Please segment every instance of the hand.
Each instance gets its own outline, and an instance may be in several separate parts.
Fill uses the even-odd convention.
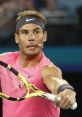
[[[61,97],[61,101],[56,103],[57,106],[63,109],[67,109],[71,108],[71,106],[75,103],[76,99],[76,97],[75,99],[76,93],[75,92],[69,89],[65,89],[64,91],[59,93],[58,96]]]

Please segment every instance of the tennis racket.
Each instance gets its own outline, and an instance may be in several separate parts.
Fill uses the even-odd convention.
[[[1,65],[5,68],[7,68],[7,70],[12,72],[16,77],[17,81],[18,82],[22,83],[22,87],[20,85],[18,86],[19,88],[16,96],[16,92],[15,95],[11,95],[14,93],[12,93],[12,89],[10,89],[14,86],[13,85],[12,83],[11,88],[9,87],[9,89],[7,88],[8,89],[7,94],[4,90],[3,88],[0,92],[0,98],[3,98],[14,101],[21,101],[22,100],[31,98],[36,96],[45,98],[53,102],[56,101],[57,102],[61,101],[61,98],[59,96],[48,93],[43,91],[39,89],[35,86],[30,83],[26,78],[15,69],[10,65],[4,62],[0,61],[0,65]],[[72,105],[71,109],[73,109],[73,110],[77,108],[77,103],[76,102]],[[18,92],[21,92],[22,88],[23,86],[23,89],[24,91],[22,95],[20,95],[22,94]],[[6,87],[11,86],[10,85],[10,83],[8,84],[6,83]],[[11,94],[10,92],[8,93],[9,90],[11,90]],[[9,78],[10,82],[12,82],[11,80],[10,80]],[[5,82],[7,81],[3,81]]]

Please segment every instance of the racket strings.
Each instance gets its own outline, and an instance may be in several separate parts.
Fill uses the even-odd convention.
[[[2,79],[1,77],[2,81],[1,80],[2,84],[1,82],[2,86],[2,93],[0,93],[0,97],[1,96],[14,101],[19,100],[24,100],[22,99],[29,98],[35,96],[40,96],[44,93],[38,89],[38,88],[34,86],[21,74],[15,70],[12,66],[5,63],[1,61],[0,60],[0,65],[2,65],[4,70],[2,71],[6,71],[2,74]],[[6,68],[8,69],[5,69]]]
[[[15,93],[17,93],[17,97],[15,98],[20,98],[25,96],[27,91],[29,95],[29,86],[26,85],[25,86],[25,82],[27,81],[23,80],[24,78],[21,74],[14,69],[10,64],[9,66],[8,64],[7,69],[13,73],[15,73],[13,74],[17,76],[16,77],[19,77],[15,79],[14,77],[14,80],[13,80],[16,90],[17,88],[17,92]],[[25,87],[27,86],[28,88]],[[23,77],[23,78],[22,79],[22,77]],[[22,81],[23,81],[23,82],[22,83]],[[21,96],[21,94],[22,94],[22,95]]]
[[[23,75],[19,73],[18,76],[21,81],[24,82],[25,87],[26,85],[27,95],[31,94],[29,93],[32,92],[30,93],[35,92],[38,90],[38,89],[34,86],[28,81],[27,80]]]
[[[3,73],[1,80],[2,80],[1,83],[2,81],[1,85],[2,84],[1,88],[2,86],[2,93],[3,93],[11,97],[16,98],[20,98],[26,95],[26,88],[23,82],[16,78],[18,76],[13,75],[13,73],[12,73],[8,70],[6,70],[5,73]]]
[[[26,80],[24,76],[22,76],[19,72],[18,76],[24,83],[26,87],[27,91],[27,93],[25,97],[23,98],[28,98],[36,96],[42,96],[43,92],[43,91],[40,90],[29,82],[29,81]]]

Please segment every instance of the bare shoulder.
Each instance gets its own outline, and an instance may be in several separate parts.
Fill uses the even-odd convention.
[[[52,76],[60,78],[62,78],[62,72],[60,68],[55,65],[50,65],[43,67],[42,72],[42,76],[43,78],[47,77]]]
[[[11,54],[11,52],[3,52],[5,53],[1,53],[0,56],[0,60],[2,60],[6,57],[9,57],[7,55]]]
[[[3,60],[4,56],[4,54],[0,54],[0,60]]]
[[[0,60],[5,60],[3,61],[7,60],[10,61],[14,58],[19,55],[19,52],[18,51],[12,52],[13,51],[9,52],[5,52],[0,54]]]

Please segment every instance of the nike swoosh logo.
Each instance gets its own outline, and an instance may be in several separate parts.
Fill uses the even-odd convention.
[[[28,22],[36,19],[34,18],[30,19],[26,19],[26,22]]]

